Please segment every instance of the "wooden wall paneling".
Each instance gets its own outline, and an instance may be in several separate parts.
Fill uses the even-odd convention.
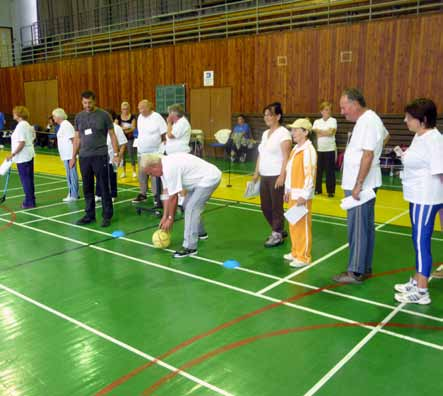
[[[221,129],[232,129],[231,122],[231,87],[225,87],[223,88],[210,88],[210,114],[209,112],[210,119],[211,131],[212,135]]]
[[[314,112],[317,112],[319,104],[323,101],[327,100],[333,103],[333,111],[338,109],[337,105],[338,101],[336,97],[334,97],[334,89],[336,82],[335,65],[337,61],[336,54],[336,30],[323,29],[318,31],[318,64],[311,62],[311,68],[318,73],[318,82],[317,101],[310,110]]]

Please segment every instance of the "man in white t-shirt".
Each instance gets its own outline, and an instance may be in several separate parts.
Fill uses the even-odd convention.
[[[178,194],[185,189],[187,193],[183,204],[185,212],[184,237],[183,249],[174,253],[173,258],[180,258],[197,254],[197,248],[198,240],[208,239],[201,217],[205,204],[220,183],[222,173],[217,167],[189,153],[175,153],[167,156],[153,155],[142,155],[140,170],[152,176],[161,177],[163,188],[162,200],[163,204],[163,216],[160,222],[161,230],[170,231],[173,225],[178,201]]]
[[[346,196],[352,196],[355,200],[359,200],[361,191],[370,189],[375,190],[382,185],[380,165],[380,157],[387,131],[378,115],[373,111],[367,108],[365,100],[361,92],[354,88],[349,88],[344,91],[340,99],[341,112],[348,121],[355,122],[351,138],[345,150],[342,180],[342,187]],[[350,252],[347,271],[332,277],[337,282],[359,284],[372,273],[372,262],[375,238],[374,215],[375,198],[365,203],[347,211],[348,225],[348,237]]]
[[[140,113],[137,120],[137,128],[138,132],[137,143],[137,148],[139,167],[139,177],[140,191],[136,198],[131,202],[136,203],[142,202],[146,200],[147,187],[148,179],[146,174],[140,170],[140,160],[142,155],[145,154],[159,153],[163,135],[167,133],[167,124],[161,115],[153,110],[153,104],[144,98],[138,105],[138,109]],[[156,179],[151,177],[151,189],[155,197],[157,194]],[[158,201],[155,206],[159,205]]]
[[[188,153],[190,152],[190,148],[189,144],[191,135],[191,125],[185,116],[183,107],[179,104],[175,104],[168,107],[167,130],[165,146],[165,151],[167,155],[179,152]]]

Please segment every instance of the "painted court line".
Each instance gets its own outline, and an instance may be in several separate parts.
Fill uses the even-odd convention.
[[[57,238],[69,241],[90,248],[123,258],[149,266],[161,269],[191,278],[196,279],[237,292],[287,306],[293,308],[316,315],[347,323],[357,324],[358,322],[350,319],[309,308],[304,306],[286,302],[282,300],[270,297],[266,295],[260,295],[255,292],[211,279],[169,267],[150,261],[131,256],[94,245],[90,244],[43,230],[30,226],[17,223],[13,224],[17,226],[28,229],[48,235]],[[443,350],[443,346],[431,343],[415,338],[382,329],[380,331],[391,336],[405,340],[435,349],[439,350]],[[360,327],[368,328],[372,327],[363,325]],[[0,220],[6,222],[5,218]]]
[[[39,187],[47,185],[58,184],[64,182],[61,180],[56,180],[58,181],[53,181],[44,183],[36,184],[35,185],[36,188]],[[8,192],[18,190],[23,190],[23,187],[16,187],[12,188],[8,188]]]
[[[105,340],[147,360],[151,361],[156,360],[156,364],[165,368],[170,371],[175,372],[177,368],[165,362],[158,360],[154,357],[139,350],[109,335],[86,324],[60,312],[25,295],[0,283],[0,288],[9,293],[37,307],[79,327]],[[230,393],[186,372],[181,371],[180,374],[184,377],[221,395],[232,396]]]
[[[86,227],[55,219],[55,217],[61,216],[60,215],[49,217],[38,215],[31,213],[26,213],[34,217],[38,217],[38,219],[26,222],[19,223],[25,225],[39,221],[52,221],[56,223],[81,229],[108,237],[112,237],[112,234],[107,232]],[[394,306],[367,299],[362,298],[326,289],[323,292],[341,297],[384,308],[391,309],[396,308]],[[278,281],[285,279],[283,278],[262,272],[239,266],[234,270],[250,273],[254,275],[271,279]],[[440,322],[443,322],[443,318],[441,318],[405,309],[402,309],[402,312],[412,315]],[[221,266],[223,266],[223,262],[195,255],[189,257],[193,259],[211,263]],[[120,239],[127,242],[149,247],[154,249],[154,245],[126,237],[121,237]],[[317,289],[320,287],[287,279],[283,282],[311,289]],[[331,256],[326,255],[321,260],[325,260]],[[166,251],[173,252],[175,251],[171,249],[162,249]],[[332,255],[333,251],[329,254]],[[259,291],[258,294],[262,294]]]

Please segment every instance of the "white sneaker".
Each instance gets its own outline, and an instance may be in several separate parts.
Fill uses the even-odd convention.
[[[297,259],[295,259],[289,263],[290,267],[297,268],[301,268],[306,266],[310,264],[308,263],[306,263]]]
[[[395,284],[393,289],[400,293],[406,293],[410,292],[416,288],[416,284],[414,282],[412,278],[410,278],[408,282],[403,284]]]
[[[126,174],[127,173],[123,172],[120,174],[120,178],[126,178]]]
[[[133,172],[132,175],[133,178],[137,178],[137,173],[135,172]]]
[[[101,197],[96,195],[95,198],[95,202],[100,202],[101,201]]]
[[[286,254],[282,257],[286,260],[290,261],[294,261],[295,259],[295,257],[291,255],[293,254],[290,252]]]
[[[411,303],[423,305],[426,305],[431,303],[429,292],[424,293],[420,293],[417,287],[413,287],[415,288],[411,291],[406,293],[396,293],[394,297],[396,301],[403,303]]]
[[[68,196],[64,198],[61,200],[64,202],[70,202],[70,197],[71,199],[70,195],[66,195]]]
[[[114,203],[116,198],[114,197],[112,197],[112,202]]]

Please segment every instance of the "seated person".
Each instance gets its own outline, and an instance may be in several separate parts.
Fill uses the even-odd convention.
[[[249,125],[245,122],[245,118],[242,114],[237,117],[237,123],[234,127],[232,131],[228,141],[226,145],[227,154],[230,155],[231,161],[233,162],[237,159],[241,162],[245,162],[248,148],[252,148],[253,143],[252,134]]]

